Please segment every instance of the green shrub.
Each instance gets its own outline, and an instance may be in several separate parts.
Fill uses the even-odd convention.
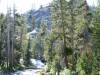
[[[60,75],[71,75],[71,71],[70,70],[65,68],[64,70],[60,72]]]

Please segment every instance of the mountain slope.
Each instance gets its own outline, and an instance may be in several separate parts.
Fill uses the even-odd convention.
[[[36,28],[40,28],[41,20],[43,19],[47,21],[47,25],[48,29],[51,29],[51,19],[50,15],[51,17],[50,10],[50,6],[42,7],[42,6],[37,10],[31,10],[24,15],[28,18],[27,19],[28,27],[31,28],[32,26],[32,17],[36,18],[35,19],[35,26]],[[92,6],[90,7],[90,11],[93,15],[96,8]]]
[[[40,28],[41,20],[43,19],[47,21],[48,27],[49,29],[50,27],[50,10],[49,6],[43,7],[42,6],[37,10],[31,10],[25,14],[27,18],[27,22],[30,27],[32,26],[32,17],[36,18],[35,19],[35,27]]]

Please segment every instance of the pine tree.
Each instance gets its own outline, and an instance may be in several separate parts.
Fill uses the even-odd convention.
[[[92,44],[91,39],[91,32],[90,27],[92,15],[89,10],[89,6],[87,4],[86,0],[82,0],[78,2],[80,2],[80,5],[79,3],[77,7],[78,9],[79,15],[76,16],[78,17],[76,18],[81,17],[81,19],[77,19],[77,22],[79,23],[76,23],[76,32],[78,33],[77,37],[78,36],[77,38],[78,42],[77,43],[77,47],[80,51],[81,56],[79,57],[81,58],[85,55],[86,55],[85,59],[86,57],[85,61],[83,58],[82,60],[84,61],[84,65],[80,65],[85,67],[83,67],[83,68],[85,72],[85,73],[90,75],[91,71],[92,71],[92,67],[90,66],[92,63],[92,47],[91,42]],[[89,63],[86,62],[88,61]],[[88,58],[89,60],[87,60]]]
[[[0,69],[4,68],[5,66],[4,67],[5,58],[4,54],[5,48],[4,49],[5,45],[5,21],[6,19],[4,15],[2,14],[0,14]]]
[[[51,6],[53,6],[51,10],[52,12],[52,23],[53,27],[57,27],[56,28],[52,28],[52,29],[56,36],[57,35],[61,35],[58,37],[62,40],[63,44],[63,51],[62,49],[63,54],[61,55],[65,55],[62,57],[65,58],[65,63],[68,68],[68,56],[72,54],[72,50],[74,50],[76,44],[74,44],[75,34],[74,36],[75,31],[74,33],[75,29],[75,25],[74,27],[75,18],[74,20],[75,14],[74,15],[75,11],[74,7],[75,5],[74,6],[74,1],[72,1],[72,0],[68,2],[69,1],[62,0],[58,0],[53,2],[55,3]]]
[[[100,58],[99,60],[100,51],[99,53],[100,45],[99,47],[100,42],[99,37],[100,39],[100,19],[99,21],[100,13],[100,3],[98,0],[98,6],[96,8],[96,12],[95,10],[94,16],[92,20],[92,28],[93,32],[92,36],[93,50],[93,69],[92,74],[94,75],[99,74],[99,68],[100,64],[99,66],[100,63],[99,62]]]
[[[28,44],[25,56],[24,61],[25,61],[24,64],[26,67],[30,67],[31,65],[31,52],[30,43],[30,39],[29,37]]]
[[[12,65],[12,55],[11,57],[12,53],[12,48],[11,50],[12,45],[10,44],[12,44],[11,39],[12,38],[11,35],[11,30],[12,26],[11,28],[12,22],[11,13],[11,9],[8,9],[7,18],[7,33],[6,31],[7,35],[7,48],[6,46],[7,52],[7,68],[10,72],[11,71],[13,66]]]
[[[64,0],[59,0],[61,1],[57,0],[58,1],[54,0],[52,5],[51,12],[53,13],[52,16],[52,23],[53,29],[52,30],[56,36],[59,35],[60,35],[62,40],[64,44],[62,45],[64,45],[64,49],[63,49],[65,61],[67,68],[68,66],[68,61],[67,63],[68,59],[67,61],[67,55],[65,51],[66,49],[65,50],[66,45],[66,41],[65,30],[65,25],[67,25],[65,20],[66,18],[66,11],[65,13],[66,9],[66,4],[68,3]],[[57,28],[54,28],[55,27]]]

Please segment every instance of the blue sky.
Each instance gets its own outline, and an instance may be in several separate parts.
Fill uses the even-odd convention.
[[[8,5],[8,7],[13,7],[14,2],[16,7],[16,8],[19,13],[23,13],[29,10],[33,7],[33,8],[37,9],[41,6],[39,5],[44,5],[45,6],[49,4],[52,0],[0,0],[0,14],[1,12],[6,13],[7,9],[6,11]],[[91,5],[93,4],[93,1],[95,5],[97,1],[98,0],[87,0],[88,4]]]

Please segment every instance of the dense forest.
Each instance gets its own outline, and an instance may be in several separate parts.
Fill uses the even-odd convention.
[[[32,69],[36,69],[36,65],[32,64],[31,59],[35,59],[40,60],[45,64],[43,68],[42,67],[39,75],[100,75],[100,0],[98,0],[98,4],[95,8],[94,6],[91,7],[88,5],[86,0],[54,0],[46,7],[42,7],[41,5],[40,9],[43,9],[47,12],[43,12],[43,10],[37,11],[31,10],[27,13],[25,14],[21,14],[17,13],[17,11],[15,7],[12,8],[14,9],[8,8],[7,11],[7,15],[0,13],[0,72],[4,73],[4,75],[6,75],[5,73],[11,72],[15,72],[19,70]],[[18,75],[20,74],[15,74]]]

